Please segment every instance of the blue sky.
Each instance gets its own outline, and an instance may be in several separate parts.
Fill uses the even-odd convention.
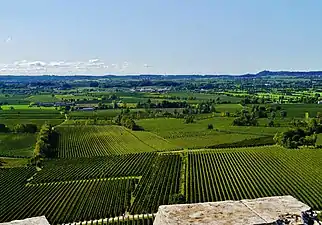
[[[265,69],[272,70],[322,70],[322,1],[317,0],[157,0],[9,0],[2,0],[0,10],[0,74],[128,74],[139,73],[182,74],[231,74],[254,73]]]

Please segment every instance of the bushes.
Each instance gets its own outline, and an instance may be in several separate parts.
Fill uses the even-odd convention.
[[[194,123],[194,117],[191,115],[190,115],[185,118],[185,122],[186,124],[193,123]]]
[[[246,110],[244,110],[240,112],[240,116],[234,119],[233,124],[235,126],[257,126],[258,124],[258,122],[256,118],[255,113],[250,113]]]
[[[16,124],[13,129],[14,132],[21,133],[36,133],[37,131],[37,125],[35,124]]]
[[[298,128],[296,129],[290,129],[289,131],[278,133],[274,136],[274,141],[278,144],[286,148],[297,148],[300,146],[315,146],[316,140],[317,140],[317,136],[315,133],[313,134],[307,131],[303,131],[305,130]]]
[[[114,123],[118,125],[123,126],[129,129],[134,130],[143,130],[142,128],[138,126],[132,118],[127,115],[119,114],[121,115],[116,116],[114,120]]]

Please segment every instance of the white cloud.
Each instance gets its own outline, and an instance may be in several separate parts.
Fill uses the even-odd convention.
[[[69,61],[52,61],[48,62],[42,61],[26,61],[28,60],[17,61],[11,64],[0,64],[0,74],[13,75],[53,75],[69,75],[86,74],[90,75],[119,74],[125,74],[130,72],[129,69],[133,69],[133,65],[128,62],[119,63],[115,63],[108,65],[103,61],[99,59],[92,59],[85,61],[75,61],[77,62]],[[139,73],[141,71],[135,71]]]
[[[8,37],[5,39],[5,43],[8,43],[12,41],[12,37]]]

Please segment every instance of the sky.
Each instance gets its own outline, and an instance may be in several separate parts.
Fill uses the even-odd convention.
[[[118,75],[127,74],[235,74],[256,73],[263,70],[290,70],[295,71],[322,70],[322,0],[149,0],[1,0],[0,13],[0,74],[28,75],[49,74],[63,75],[74,74],[91,74],[95,75],[114,74]]]

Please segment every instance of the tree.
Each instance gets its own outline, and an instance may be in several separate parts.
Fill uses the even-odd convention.
[[[274,127],[274,121],[272,120],[270,120],[268,124],[269,127]]]
[[[258,125],[258,121],[257,121],[255,112],[250,113],[246,110],[243,110],[237,114],[239,114],[239,117],[235,118],[233,121],[233,125],[236,126],[256,126]]]
[[[194,121],[194,117],[192,115],[188,115],[185,119],[185,123],[187,124],[195,122]]]
[[[207,126],[208,129],[213,129],[213,125],[212,124],[208,124],[208,128]]]
[[[283,110],[284,111],[280,111],[280,115],[282,118],[283,119],[287,116],[287,112]]]
[[[5,126],[7,125],[3,124],[0,124],[0,132],[8,132],[9,130],[9,128]]]
[[[277,144],[282,146],[286,148],[297,148],[300,146],[315,146],[315,145],[317,138],[316,134],[313,134],[302,129],[298,128],[294,129],[291,129],[287,131],[278,133],[274,136],[274,140]]]

